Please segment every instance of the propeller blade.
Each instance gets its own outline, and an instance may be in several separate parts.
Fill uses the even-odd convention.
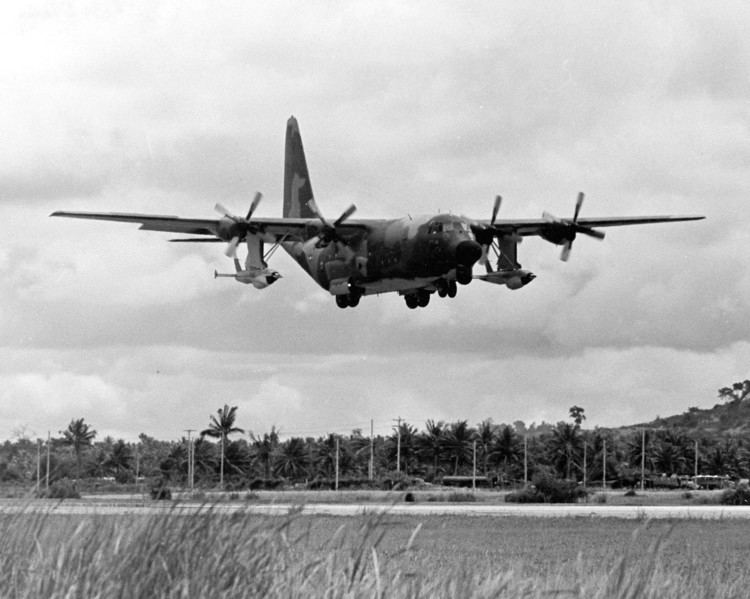
[[[250,207],[245,220],[250,220],[254,212],[257,208],[262,198],[262,192],[256,192],[256,193]]]
[[[227,257],[236,258],[236,252],[240,239],[239,237],[235,236],[230,241],[227,248],[224,253]]]
[[[577,232],[581,233],[596,239],[601,240],[605,239],[605,233],[595,229],[588,227],[577,225],[576,228]]]
[[[579,215],[582,205],[584,197],[584,193],[579,191],[577,198],[573,219],[573,223],[577,223]]]
[[[216,211],[224,216],[233,220],[237,220],[236,219],[226,207],[219,203],[216,203],[214,208],[215,210]]]
[[[318,208],[317,204],[312,197],[307,203],[308,208],[312,211],[315,216],[326,226],[330,226],[322,215]]]
[[[356,206],[353,204],[349,206],[333,224],[334,228],[340,225],[352,215],[356,210]]]
[[[502,201],[502,197],[499,195],[497,195],[494,203],[491,220],[490,225],[494,226]]]
[[[563,247],[560,258],[562,261],[567,262],[570,256],[570,255],[572,248],[572,241],[567,241],[563,246]]]

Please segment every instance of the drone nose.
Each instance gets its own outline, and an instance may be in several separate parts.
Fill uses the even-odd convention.
[[[469,267],[473,266],[480,258],[482,254],[482,248],[478,242],[471,240],[465,240],[458,244],[456,251],[456,259],[458,264]]]

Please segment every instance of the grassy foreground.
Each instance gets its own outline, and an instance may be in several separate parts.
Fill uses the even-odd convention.
[[[292,515],[274,518],[247,514],[223,515],[206,506],[204,513],[181,515],[178,508],[165,514],[114,516],[95,515],[73,516],[44,513],[0,516],[0,596],[21,598],[70,597],[331,597],[660,597],[745,597],[750,579],[744,563],[750,544],[750,526],[738,521],[680,521],[667,524],[584,518],[548,519],[459,517],[366,516],[349,518]]]

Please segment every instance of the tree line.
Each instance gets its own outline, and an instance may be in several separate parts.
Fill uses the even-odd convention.
[[[439,482],[446,476],[483,476],[501,485],[518,486],[538,474],[594,485],[606,483],[633,487],[644,473],[648,480],[698,473],[750,479],[750,438],[739,435],[700,437],[678,427],[636,430],[584,429],[585,409],[572,405],[567,421],[527,426],[522,422],[495,424],[490,418],[471,426],[466,420],[451,422],[427,420],[421,430],[402,419],[390,435],[365,436],[360,429],[345,435],[329,434],[316,437],[285,437],[275,428],[259,435],[236,426],[237,407],[224,406],[211,417],[208,427],[195,437],[166,442],[141,434],[136,444],[107,437],[97,442],[95,430],[83,418],[73,419],[59,437],[35,441],[23,437],[0,446],[0,482],[26,484],[36,481],[113,479],[119,483],[131,483],[142,478],[158,478],[172,485],[189,486],[191,473],[197,487],[249,488],[255,486],[299,485],[326,486],[336,477],[343,484],[382,484],[407,476],[431,482]]]

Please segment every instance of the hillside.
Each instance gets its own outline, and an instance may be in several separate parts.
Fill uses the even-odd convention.
[[[703,409],[692,407],[682,414],[665,417],[659,417],[652,421],[621,427],[617,429],[626,432],[644,429],[659,429],[676,428],[681,429],[687,434],[705,438],[715,438],[731,436],[750,436],[750,399],[734,399],[725,403],[718,403],[711,408]]]

